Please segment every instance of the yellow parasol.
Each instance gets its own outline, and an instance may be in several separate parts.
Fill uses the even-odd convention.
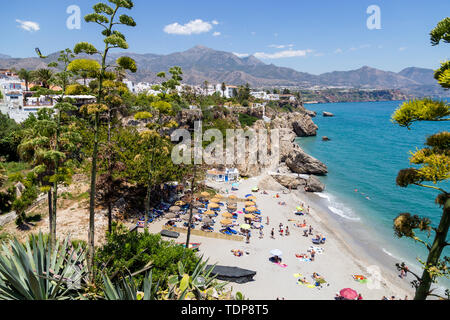
[[[216,198],[214,198],[209,201],[215,203],[221,202],[220,201],[220,199]]]
[[[246,214],[244,217],[247,219],[253,219],[256,217],[254,215],[250,214]]]
[[[256,200],[258,199],[254,196],[251,196],[246,199],[248,200]]]
[[[237,199],[237,196],[233,195],[231,195],[228,197],[231,201],[233,199]]]
[[[218,194],[217,195],[216,193],[215,198],[220,199],[224,198],[223,197],[222,195]]]
[[[225,218],[231,218],[234,216],[230,213],[224,213],[221,215]]]
[[[229,225],[233,224],[233,221],[229,219],[225,219],[221,221],[221,224],[224,225]]]
[[[208,207],[210,209],[214,209],[219,208],[219,205],[216,203],[210,203]]]
[[[241,229],[246,230],[250,230],[251,228],[251,226],[247,224],[242,224],[240,227]]]
[[[181,206],[185,205],[185,202],[181,201],[178,201],[176,202],[175,203],[176,206]]]
[[[246,207],[250,207],[255,206],[255,202],[250,201],[247,201],[246,203],[245,201],[245,205]]]
[[[257,210],[257,208],[255,207],[250,207],[245,209],[247,210],[245,211],[250,212],[256,212]]]
[[[208,197],[211,195],[207,192],[202,192],[201,195],[201,197]]]
[[[216,212],[209,210],[205,212],[204,211],[204,215],[208,215],[211,216],[216,215]]]

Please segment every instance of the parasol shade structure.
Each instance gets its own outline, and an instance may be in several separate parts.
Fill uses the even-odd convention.
[[[255,202],[251,201],[247,201],[246,203],[245,201],[245,206],[248,207],[250,207],[255,206]]]
[[[270,254],[273,256],[277,256],[279,257],[283,255],[283,252],[281,250],[277,249],[274,249],[270,251]]]
[[[169,211],[172,212],[177,212],[181,210],[182,209],[178,206],[173,206],[169,208]]]
[[[224,198],[223,197],[222,195],[218,194],[217,195],[216,193],[215,198],[220,199]]]
[[[259,190],[259,188],[257,187],[253,187],[252,190],[252,192],[258,192]]]
[[[224,213],[221,215],[225,218],[228,218],[229,219],[233,217],[234,216],[230,213]]]
[[[170,213],[164,216],[164,217],[168,219],[172,219],[177,218],[177,215],[174,213]]]
[[[184,221],[189,221],[189,219],[190,215],[188,214],[187,214],[183,216],[182,219]],[[192,220],[194,220],[193,218]]]
[[[247,210],[245,211],[250,212],[256,212],[258,209],[255,207],[249,207],[245,209]]]
[[[217,198],[214,198],[210,200],[210,203],[219,203],[221,200]]]
[[[232,225],[233,223],[233,221],[229,219],[225,219],[221,221],[221,224],[224,225]]]
[[[237,199],[237,196],[233,195],[230,195],[228,198],[228,199],[233,200]]]
[[[210,209],[216,209],[220,207],[217,203],[210,203],[208,207]]]
[[[203,192],[199,195],[201,195],[201,197],[205,198],[210,196],[211,195],[207,192]]]
[[[247,224],[242,224],[240,227],[241,229],[246,230],[250,230],[251,228],[251,226]]]
[[[250,214],[246,214],[244,217],[247,219],[253,219],[256,217],[254,215]]]
[[[340,291],[340,296],[346,299],[353,300],[357,298],[358,297],[358,293],[354,290],[350,288],[345,288]]]
[[[175,206],[184,206],[186,203],[183,201],[177,201],[176,203],[175,201]]]
[[[301,206],[297,206],[296,209],[298,212],[303,211],[303,208]]]
[[[247,200],[251,200],[252,201],[258,199],[254,196],[251,196],[247,198]]]
[[[216,214],[216,212],[209,210],[207,211],[203,214],[210,216],[215,216]]]

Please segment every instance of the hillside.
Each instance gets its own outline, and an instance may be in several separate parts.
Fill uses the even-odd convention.
[[[338,86],[367,89],[399,89],[411,95],[420,96],[428,95],[437,96],[448,96],[448,93],[439,87],[433,77],[433,70],[413,67],[407,68],[398,73],[376,69],[366,66],[356,70],[344,71],[337,71],[316,75],[297,71],[290,68],[280,67],[273,64],[267,64],[252,56],[241,58],[230,52],[218,51],[202,46],[197,46],[186,51],[173,53],[166,55],[126,53],[137,61],[138,73],[129,75],[130,79],[136,82],[156,82],[160,80],[155,76],[158,72],[167,70],[173,66],[180,66],[184,73],[184,82],[188,84],[200,85],[207,81],[211,83],[219,83],[224,82],[230,84],[240,85],[248,83],[253,87],[292,86],[306,88],[319,85],[323,87]],[[6,55],[0,55],[0,68],[33,69],[45,67],[47,63],[57,60],[58,53],[54,53],[44,60],[36,58],[1,58]],[[110,61],[114,60],[124,54],[115,53],[110,56]]]

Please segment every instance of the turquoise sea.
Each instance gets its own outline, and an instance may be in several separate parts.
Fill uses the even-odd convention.
[[[305,151],[325,163],[329,169],[329,174],[321,179],[327,186],[325,193],[318,195],[330,213],[342,226],[355,235],[357,241],[375,244],[372,251],[380,250],[373,256],[385,254],[399,261],[404,261],[415,270],[420,265],[415,258],[426,259],[427,252],[423,245],[408,239],[397,239],[393,231],[393,220],[399,213],[408,212],[430,218],[434,225],[438,225],[442,211],[434,202],[438,192],[432,190],[417,187],[401,188],[396,186],[395,182],[398,170],[409,167],[409,151],[423,147],[426,137],[440,131],[449,130],[448,123],[429,122],[413,124],[411,131],[390,122],[391,115],[401,105],[401,101],[385,102],[320,104],[305,106],[310,110],[316,111],[318,115],[313,121],[319,126],[318,137],[299,138],[298,142]],[[323,111],[332,112],[336,117],[326,119],[322,115]],[[323,135],[329,137],[332,141],[322,142]],[[450,189],[450,183],[440,185],[446,189]],[[449,287],[448,282],[444,281],[440,284]],[[450,249],[444,253],[449,256]]]

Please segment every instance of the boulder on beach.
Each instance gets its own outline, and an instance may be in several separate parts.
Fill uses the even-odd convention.
[[[292,172],[300,174],[326,175],[328,172],[327,166],[320,161],[304,152],[298,145],[292,145],[291,149],[288,151],[286,156],[284,160],[286,165]]]
[[[325,112],[324,110],[323,115],[325,117],[334,117],[334,114],[329,112]]]
[[[277,181],[276,179],[269,175],[264,175],[266,176],[262,177],[258,184],[258,188],[261,190],[275,191],[278,192],[284,191],[286,188],[281,185]]]
[[[325,186],[318,178],[314,176],[310,176],[306,183],[305,191],[310,192],[322,192],[325,190]]]
[[[287,188],[297,190],[295,189],[299,189],[303,190],[306,186],[307,184],[307,180],[300,177],[296,174],[273,174],[272,176],[274,180],[284,187]]]

